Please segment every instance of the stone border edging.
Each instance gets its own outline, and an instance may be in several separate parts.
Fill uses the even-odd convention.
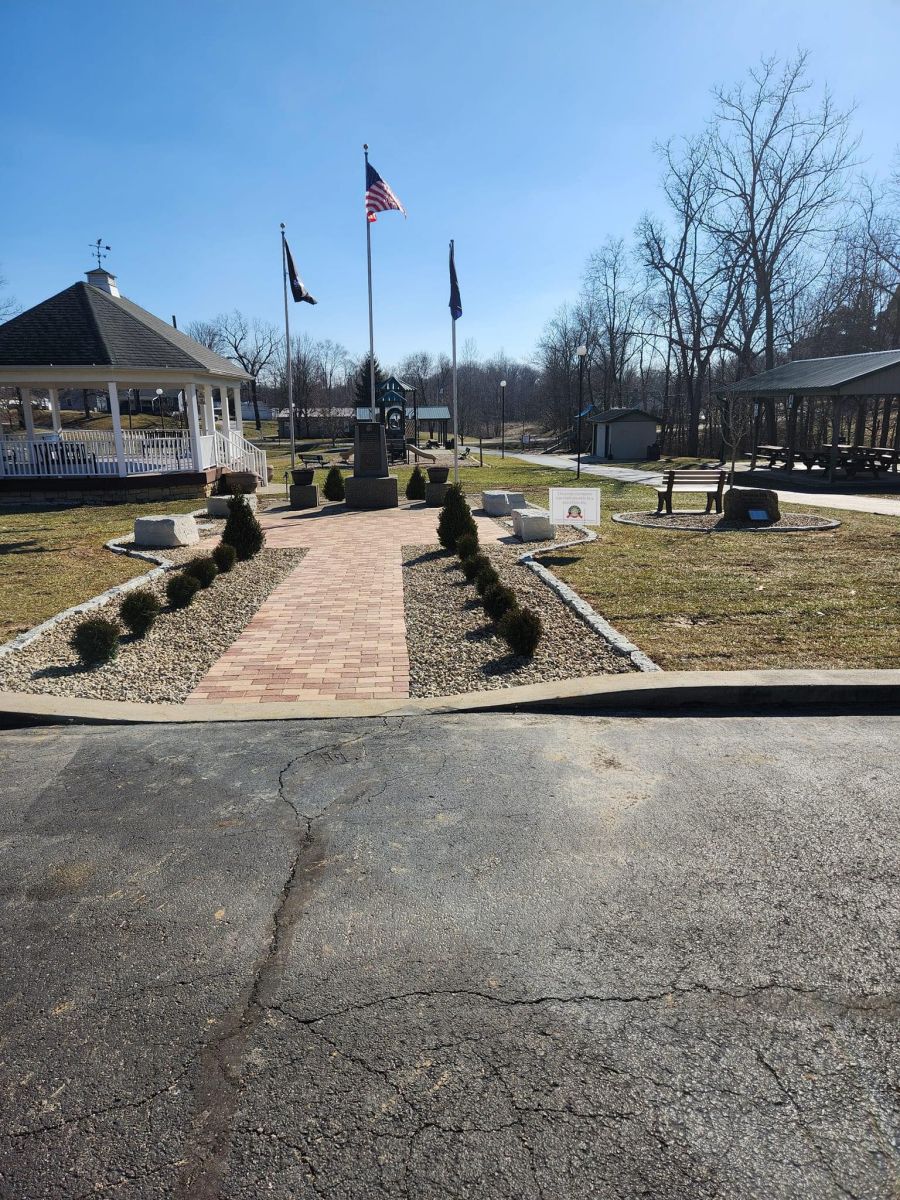
[[[88,700],[47,694],[0,692],[0,728],[36,723],[122,724],[163,723],[199,724],[228,721],[303,720],[440,715],[469,712],[514,711],[601,711],[624,715],[637,711],[669,711],[687,707],[712,708],[712,717],[750,708],[777,712],[792,708],[826,705],[838,712],[859,710],[900,712],[900,669],[808,670],[691,671],[603,675],[431,698],[348,701],[313,700],[293,703],[144,704],[132,702]]]
[[[715,528],[696,525],[664,525],[651,520],[657,515],[651,512],[643,513],[614,513],[611,518],[613,522],[629,525],[633,527],[648,528],[664,532],[693,532],[733,534],[738,533],[775,534],[788,534],[804,532],[823,532],[830,531],[841,526],[842,522],[834,518],[816,517],[820,524],[808,524],[788,526],[758,525],[735,529],[719,530]],[[637,516],[646,517],[646,520],[629,519]]]
[[[0,645],[0,658],[20,650],[50,631],[67,618],[89,612],[104,606],[121,595],[145,584],[173,569],[177,565],[160,554],[132,549],[123,544],[131,534],[104,542],[104,549],[156,564],[151,570],[113,587],[77,605],[68,608]],[[195,517],[207,515],[205,508],[186,514]]]
[[[589,543],[598,539],[598,535],[586,527],[582,530],[587,536],[579,541],[555,543],[528,551],[516,560],[534,571],[559,597],[567,607],[573,611],[619,655],[629,658],[634,666],[641,672],[663,672],[661,667],[596,612],[588,603],[544,565],[534,560],[536,555]]]

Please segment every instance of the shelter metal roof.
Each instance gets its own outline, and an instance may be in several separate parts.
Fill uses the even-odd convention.
[[[251,378],[242,369],[124,297],[117,297],[89,284],[79,282],[0,325],[0,367],[110,367],[125,370],[182,370],[205,373],[220,378]]]
[[[658,418],[638,408],[614,408],[598,412],[591,412],[587,419],[591,422],[599,424],[607,424],[623,420],[643,420],[659,424]]]
[[[735,382],[720,389],[723,394],[791,393],[800,394],[875,395],[900,393],[900,350],[890,350],[822,358],[796,360],[757,375]]]

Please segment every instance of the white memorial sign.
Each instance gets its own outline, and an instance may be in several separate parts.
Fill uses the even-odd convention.
[[[553,524],[600,525],[600,488],[549,488],[551,521]]]

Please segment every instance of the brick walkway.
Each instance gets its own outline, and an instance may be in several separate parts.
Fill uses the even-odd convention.
[[[190,702],[276,702],[312,699],[363,699],[409,697],[409,666],[405,634],[401,546],[436,544],[437,509],[403,506],[398,509],[355,513],[336,506],[301,512],[270,510],[260,514],[269,548],[308,547],[307,554],[295,570],[275,589],[226,653],[213,665],[188,698]],[[497,541],[503,530],[490,519],[478,518],[481,541]]]

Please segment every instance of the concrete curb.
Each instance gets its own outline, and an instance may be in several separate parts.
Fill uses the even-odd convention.
[[[146,704],[66,698],[41,694],[0,692],[0,726],[57,723],[99,724],[194,723],[276,720],[311,720],[507,711],[577,711],[622,714],[649,711],[669,712],[689,708],[711,710],[710,716],[764,709],[771,714],[796,708],[824,707],[834,712],[860,711],[900,712],[900,669],[896,670],[788,670],[716,672],[659,672],[590,677],[432,698],[376,701],[315,701],[291,703]]]
[[[597,540],[599,536],[586,527],[582,531],[588,536],[577,542],[555,543],[549,546],[536,548],[519,557],[518,561],[535,572],[562,600],[574,612],[618,654],[628,658],[640,672],[662,672],[661,668],[641,650],[595,611],[588,603],[544,565],[534,560],[536,555],[564,548],[575,547]]]

